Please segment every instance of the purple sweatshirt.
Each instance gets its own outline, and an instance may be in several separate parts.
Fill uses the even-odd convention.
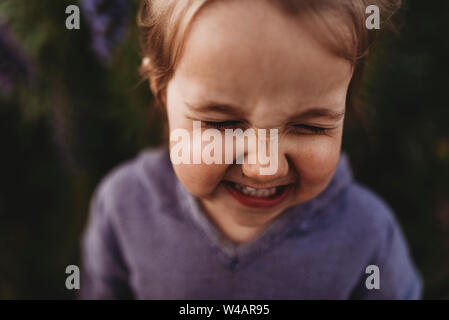
[[[81,242],[82,250],[81,288],[79,299],[114,299],[125,298],[148,299],[417,299],[421,297],[422,284],[420,275],[413,264],[404,236],[390,208],[373,192],[355,182],[346,156],[342,154],[335,175],[324,191],[311,201],[290,208],[283,212],[256,238],[242,245],[236,245],[226,238],[202,210],[198,202],[183,186],[175,175],[170,161],[168,148],[140,152],[138,157],[119,166],[101,182],[92,199],[89,220]],[[374,284],[373,276],[380,280],[378,289],[366,284]],[[371,265],[378,266],[378,275],[366,268]]]

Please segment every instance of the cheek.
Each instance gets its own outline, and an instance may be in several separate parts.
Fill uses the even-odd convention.
[[[341,138],[318,137],[315,141],[311,141],[304,143],[296,149],[295,153],[290,157],[299,177],[299,185],[302,193],[316,195],[325,188],[332,177],[337,166],[340,155],[341,142]]]
[[[201,198],[212,197],[217,187],[223,178],[229,165],[223,164],[206,164],[201,160],[201,164],[173,164],[175,172],[178,178],[187,190],[196,197]],[[169,110],[168,111],[170,133],[175,129],[184,129],[188,134],[188,148],[190,151],[189,158],[192,162],[194,158],[193,152],[194,144],[197,145],[198,139],[201,141],[201,132],[199,137],[195,137],[192,126],[193,126],[193,121],[180,115],[180,113],[175,114]],[[170,142],[169,146],[171,150],[175,144],[179,144],[180,140]],[[202,142],[201,155],[208,142]],[[222,154],[224,154],[224,150],[222,148]],[[224,146],[224,141],[222,141],[222,145]],[[221,162],[224,163],[224,157]]]
[[[224,164],[207,164],[203,163],[197,164],[173,164],[174,170],[178,178],[187,190],[195,196],[201,198],[213,196],[214,193],[217,187],[222,180],[229,166]],[[193,154],[191,151],[190,155],[190,159],[193,159]],[[174,143],[170,142],[170,149],[172,148]],[[190,131],[190,135],[193,136],[193,135]]]
[[[185,164],[173,165],[176,174],[179,179],[187,190],[195,196],[201,198],[212,196],[223,177],[226,171],[227,166],[223,165],[191,164],[192,165]]]

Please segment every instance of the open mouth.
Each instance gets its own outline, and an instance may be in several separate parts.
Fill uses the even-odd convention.
[[[226,188],[231,195],[238,201],[242,204],[246,206],[257,208],[267,208],[275,206],[282,202],[288,195],[293,185],[290,184],[263,189],[258,189],[232,182],[226,181]]]

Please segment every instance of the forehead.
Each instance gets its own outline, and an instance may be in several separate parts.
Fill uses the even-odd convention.
[[[184,50],[173,79],[182,85],[177,87],[187,99],[231,99],[230,103],[239,104],[249,104],[263,98],[277,103],[281,100],[287,103],[324,103],[328,100],[332,100],[346,92],[352,73],[351,63],[335,56],[309,33],[299,18],[287,16],[267,1],[253,0],[231,0],[214,2],[203,8],[195,18],[186,39]]]

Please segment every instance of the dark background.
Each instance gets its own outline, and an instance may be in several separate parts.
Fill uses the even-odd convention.
[[[33,298],[73,298],[75,293],[65,288],[65,266],[79,263],[79,240],[86,221],[90,196],[97,183],[115,165],[134,156],[144,147],[155,146],[162,142],[162,118],[151,105],[152,99],[147,83],[142,83],[137,71],[140,61],[137,30],[135,19],[138,1],[114,0],[105,1],[25,0],[0,0],[0,299]],[[400,15],[402,21],[399,35],[384,37],[370,62],[364,83],[363,97],[368,131],[355,121],[349,122],[342,147],[348,152],[358,180],[380,194],[394,209],[409,242],[411,251],[425,282],[424,298],[449,299],[449,117],[448,99],[449,89],[449,1],[408,0]],[[82,10],[80,30],[67,30],[65,8],[71,4],[79,4]],[[96,5],[96,12],[89,11],[89,5]]]

